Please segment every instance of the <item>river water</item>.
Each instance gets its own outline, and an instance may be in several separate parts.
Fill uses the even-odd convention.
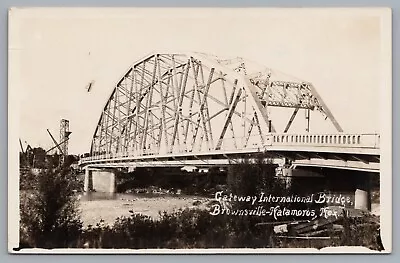
[[[88,193],[84,193],[79,195],[79,199],[82,201],[86,201],[107,200],[133,200],[139,198],[149,198],[168,197],[166,196],[172,197],[176,197],[176,195],[157,194],[151,193],[116,193],[94,192],[90,192]]]
[[[211,199],[202,197],[181,195],[161,194],[145,193],[141,194],[133,193],[117,193],[113,194],[107,193],[91,192],[93,193],[82,194],[78,196],[81,213],[81,218],[85,226],[86,225],[94,225],[102,220],[107,224],[112,225],[117,217],[125,216],[129,216],[133,213],[142,214],[155,219],[159,218],[159,213],[165,212],[172,213],[181,209],[198,207],[196,208],[206,209],[206,204]]]

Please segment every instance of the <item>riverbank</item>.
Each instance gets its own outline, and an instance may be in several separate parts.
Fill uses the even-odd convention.
[[[105,224],[112,225],[117,217],[125,216],[129,216],[131,212],[145,215],[155,219],[159,219],[159,213],[166,211],[167,213],[171,213],[180,209],[192,208],[207,209],[207,204],[211,199],[203,197],[178,195],[149,196],[130,194],[115,194],[112,196],[95,196],[94,198],[91,196],[80,196],[79,202],[81,213],[81,219],[84,225],[84,226],[95,225],[103,220]]]

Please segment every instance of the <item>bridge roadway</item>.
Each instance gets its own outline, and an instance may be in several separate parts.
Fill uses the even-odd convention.
[[[108,153],[86,157],[81,159],[79,163],[81,167],[100,168],[154,167],[164,167],[193,165],[198,166],[225,165],[238,163],[245,158],[255,158],[258,153],[265,152],[264,156],[275,161],[285,158],[289,160],[294,167],[301,166],[311,166],[364,171],[373,172],[379,172],[380,154],[380,136],[377,134],[347,134],[343,133],[331,134],[304,134],[270,133],[265,135],[266,139],[264,147],[248,147],[244,149],[227,148],[229,144],[226,140],[224,150],[216,150],[193,152],[177,151],[170,153],[157,153],[145,151],[137,152],[128,152]]]

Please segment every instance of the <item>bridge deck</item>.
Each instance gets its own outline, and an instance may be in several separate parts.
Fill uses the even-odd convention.
[[[184,152],[160,154],[149,152],[131,152],[109,153],[82,158],[80,162],[80,166],[105,167],[155,166],[173,166],[196,165],[202,166],[213,165],[222,165],[240,162],[242,159],[256,156],[257,153],[264,153],[264,157],[272,160],[285,158],[292,160],[293,164],[298,165],[334,167],[348,169],[368,170],[375,171],[379,170],[380,155],[379,142],[379,135],[375,134],[268,134],[266,137],[266,142],[263,148],[258,147],[242,149],[202,151],[194,152]]]

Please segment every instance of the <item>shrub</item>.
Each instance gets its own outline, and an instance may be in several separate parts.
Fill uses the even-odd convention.
[[[20,216],[20,234],[21,246],[48,248],[61,247],[75,247],[82,225],[80,220],[77,205],[77,201],[74,192],[76,188],[76,180],[72,178],[69,170],[53,170],[47,169],[39,173],[32,181],[31,190],[25,191],[21,191]]]
[[[210,215],[208,211],[196,209],[186,209],[171,214],[163,213],[159,220],[153,220],[149,217],[132,213],[132,216],[118,218],[112,228],[99,223],[94,227],[89,227],[83,231],[80,244],[85,244],[89,247],[94,248],[130,248],[135,249],[158,248],[183,249],[194,248],[208,248],[271,247],[271,231],[263,231],[245,217],[233,217],[225,215],[215,216]]]
[[[246,159],[240,164],[228,166],[228,189],[233,193],[237,195],[244,196],[251,195],[251,196],[260,194],[262,192],[275,195],[284,195],[286,192],[284,183],[280,179],[276,177],[275,171],[276,165],[272,164],[272,162],[264,159],[264,154],[261,153],[256,159],[254,164]]]
[[[380,251],[384,249],[381,239],[380,233],[379,218],[372,215],[368,215],[368,216],[352,218],[344,217],[343,222],[344,231],[343,232],[338,243],[335,245],[350,246],[361,246],[366,247],[370,249]]]

